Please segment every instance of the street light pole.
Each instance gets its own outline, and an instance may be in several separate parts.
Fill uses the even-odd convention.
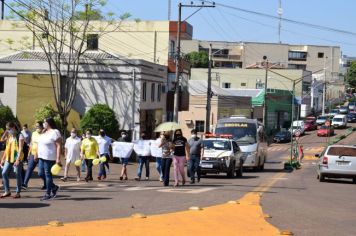
[[[210,123],[211,105],[211,101],[212,95],[211,86],[212,80],[211,76],[212,62],[212,44],[210,44],[209,47],[209,58],[208,75],[207,92],[207,98],[206,115],[206,123],[205,132],[210,132]]]
[[[293,79],[292,96],[291,113],[291,148],[290,163],[292,163],[293,157],[294,140],[293,137],[293,124],[294,120],[295,104],[295,91],[296,81],[294,80]]]
[[[263,58],[265,65],[265,75],[264,92],[264,102],[263,117],[264,131],[266,137],[267,125],[267,100],[266,102],[267,96],[267,86],[268,70],[268,63],[267,56],[263,56]]]
[[[324,57],[324,71],[323,75],[324,73],[323,84],[323,90],[322,105],[322,114],[324,117],[325,113],[325,109],[326,95],[326,61],[327,57]]]
[[[175,89],[174,102],[174,106],[173,121],[178,122],[179,102],[179,94],[180,82],[179,78],[180,74],[180,45],[181,25],[181,13],[182,3],[179,3],[178,6],[178,14],[177,33],[177,51],[175,56],[176,64],[175,71]]]

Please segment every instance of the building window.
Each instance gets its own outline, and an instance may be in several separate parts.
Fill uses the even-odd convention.
[[[222,87],[225,88],[231,88],[231,83],[222,83]]]
[[[195,124],[195,128],[197,132],[204,132],[205,126],[205,122],[201,120],[196,120]]]
[[[99,37],[98,34],[88,34],[87,37],[87,49],[90,50],[98,50],[98,41]]]
[[[322,52],[318,52],[318,58],[324,58],[324,53]]]
[[[142,101],[146,101],[146,100],[147,90],[146,92],[147,88],[147,83],[145,82],[143,82],[142,87]]]
[[[288,67],[290,69],[299,69],[306,70],[306,65],[296,64],[289,64]]]
[[[240,85],[245,87],[246,85],[246,83],[240,83],[242,84]]]
[[[172,40],[170,42],[170,53],[169,53],[171,58],[175,57],[174,56],[175,50],[175,42],[176,41]]]
[[[155,100],[155,83],[152,83],[151,86],[151,101],[154,102]]]
[[[158,89],[157,94],[157,101],[160,102],[161,100],[162,89],[162,85],[160,84],[158,84],[158,86],[157,91]]]
[[[4,77],[0,77],[0,93],[4,93]]]
[[[307,59],[307,52],[294,51],[290,51],[289,50],[288,55],[289,60],[304,61],[308,60]]]

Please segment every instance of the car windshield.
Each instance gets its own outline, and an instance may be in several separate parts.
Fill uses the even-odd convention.
[[[275,135],[277,136],[284,136],[288,135],[288,132],[286,131],[282,131],[284,132],[280,132]]]
[[[320,129],[327,130],[327,129],[331,129],[331,127],[329,126],[321,126]]]
[[[320,120],[326,120],[328,118],[326,116],[322,116],[317,118]]]
[[[333,121],[336,122],[342,122],[342,118],[334,118]]]
[[[215,132],[217,135],[226,134],[232,135],[233,139],[240,145],[253,144],[257,142],[257,128],[255,123],[239,122],[230,122],[228,123],[218,123],[218,127],[216,128]]]
[[[331,113],[338,113],[338,110],[337,109],[333,109],[332,108]]]
[[[294,126],[291,128],[296,129],[300,129],[300,126]]]
[[[327,155],[342,156],[351,156],[356,157],[356,147],[330,147],[328,151]]]
[[[231,143],[230,141],[220,140],[210,140],[208,139],[203,141],[204,149],[207,150],[231,150]]]

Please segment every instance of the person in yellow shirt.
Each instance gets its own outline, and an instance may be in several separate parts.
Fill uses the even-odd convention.
[[[100,156],[99,151],[99,147],[97,142],[95,138],[92,137],[92,130],[87,128],[86,133],[86,138],[82,140],[81,150],[81,154],[82,160],[84,157],[87,167],[87,175],[85,179],[86,182],[94,180],[93,179],[92,174],[93,160],[99,157]]]
[[[32,134],[31,136],[31,140],[29,150],[28,164],[24,179],[23,186],[22,184],[22,189],[25,190],[28,188],[28,184],[33,172],[36,167],[38,163],[38,142],[39,138],[42,133],[43,129],[43,123],[42,121],[38,121],[35,125],[35,130]],[[43,177],[43,183],[42,190],[46,189],[45,179]]]
[[[3,154],[2,160],[1,161],[4,190],[5,190],[4,194],[0,196],[0,198],[11,197],[9,175],[12,168],[16,175],[17,184],[16,195],[12,198],[20,198],[20,195],[22,183],[22,171],[23,153],[22,153],[24,142],[24,138],[21,133],[18,134],[15,123],[11,122],[6,124],[8,135],[6,141],[6,148]]]

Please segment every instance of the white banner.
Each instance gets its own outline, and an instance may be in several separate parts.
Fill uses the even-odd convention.
[[[133,143],[123,142],[113,142],[112,145],[113,157],[120,158],[128,158],[130,157],[133,150],[134,145]]]
[[[158,140],[153,140],[152,139],[150,148],[151,152],[151,155],[154,157],[162,157],[162,148],[159,148],[159,146],[161,143],[161,139],[156,139]]]
[[[135,142],[134,147],[134,151],[135,151],[137,155],[142,156],[150,156],[151,154],[150,146],[151,140],[139,140]]]

